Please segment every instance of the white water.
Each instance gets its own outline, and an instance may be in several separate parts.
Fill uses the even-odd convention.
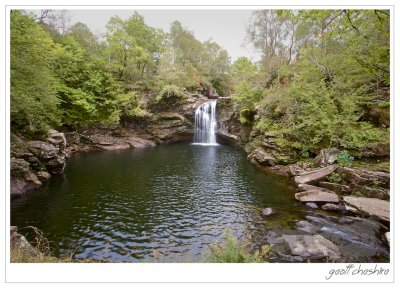
[[[216,131],[217,127],[216,112],[216,100],[211,100],[204,103],[197,108],[195,112],[195,128],[194,145],[218,145],[216,141]]]

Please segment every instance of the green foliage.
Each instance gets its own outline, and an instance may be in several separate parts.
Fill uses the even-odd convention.
[[[55,52],[58,48],[42,28],[31,18],[23,14],[20,11],[12,10],[10,20],[10,33],[11,77],[11,129],[14,131],[19,130],[29,134],[36,133],[43,133],[51,126],[59,126],[61,120],[58,106],[60,102],[57,97],[55,88],[56,80],[53,71],[55,60]]]
[[[207,261],[213,263],[259,263],[266,262],[266,258],[268,257],[270,246],[266,245],[262,246],[259,251],[257,251],[251,254],[245,249],[246,245],[243,243],[239,243],[233,235],[231,229],[225,229],[224,234],[225,239],[225,243],[223,244],[218,243],[214,245],[210,246],[211,254],[208,256]]]
[[[361,192],[357,191],[356,191],[351,194],[356,197],[361,197],[362,198],[366,196]]]
[[[254,112],[249,109],[242,109],[240,112],[239,121],[243,124],[251,124],[253,122],[254,116]]]
[[[169,104],[173,105],[181,103],[186,97],[186,95],[183,91],[182,89],[177,86],[173,85],[167,85],[163,87],[163,88],[159,93],[155,99],[155,103]]]
[[[343,179],[342,175],[338,173],[334,172],[332,173],[325,178],[330,182],[335,183],[342,183]]]
[[[337,161],[340,166],[349,166],[352,162],[354,159],[354,157],[349,154],[347,150],[344,150],[340,152],[337,157]]]

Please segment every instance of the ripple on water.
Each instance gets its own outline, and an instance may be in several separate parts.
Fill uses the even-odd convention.
[[[265,175],[249,163],[243,153],[235,148],[222,145],[218,146],[192,146],[181,144],[155,147],[151,149],[86,153],[73,155],[68,161],[64,177],[55,177],[38,193],[34,194],[29,198],[19,200],[12,203],[11,223],[22,228],[32,224],[45,232],[47,237],[58,246],[60,255],[68,255],[75,251],[78,258],[91,258],[116,262],[166,261],[170,262],[189,261],[200,261],[208,251],[208,246],[223,238],[224,229],[231,227],[236,237],[243,238],[250,235],[261,244],[267,231],[272,228],[293,228],[295,219],[304,218],[304,207],[297,205],[293,197],[294,190],[285,177]],[[264,207],[272,207],[276,209],[276,214],[265,220],[260,213]]]

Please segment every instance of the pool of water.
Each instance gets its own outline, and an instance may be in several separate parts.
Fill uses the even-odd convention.
[[[293,220],[304,218],[304,207],[294,200],[294,188],[287,178],[276,175],[267,175],[248,162],[244,153],[237,148],[225,145],[213,146],[201,146],[185,144],[174,144],[145,149],[85,153],[75,154],[69,159],[63,176],[54,177],[41,190],[11,202],[11,223],[19,227],[20,232],[28,234],[28,238],[33,237],[27,226],[34,226],[44,231],[45,235],[54,245],[56,255],[63,256],[73,255],[77,258],[89,258],[117,262],[158,261],[167,262],[202,261],[209,251],[208,245],[222,239],[225,228],[231,228],[234,235],[240,239],[251,238],[255,246],[262,241],[270,228],[293,228]],[[277,213],[266,220],[261,213],[265,207],[273,207]]]

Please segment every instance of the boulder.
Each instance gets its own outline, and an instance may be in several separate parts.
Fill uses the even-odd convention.
[[[313,236],[305,235],[283,235],[282,237],[288,246],[290,250],[292,255],[300,256],[304,259],[317,260],[325,258],[329,258],[331,260],[338,260],[340,257],[340,252],[337,246],[330,241],[320,235],[311,235]]]
[[[276,163],[276,158],[271,154],[266,151],[262,148],[258,147],[260,148],[255,149],[249,156],[250,159],[255,161],[256,162],[261,165],[270,166],[274,166]]]
[[[318,185],[319,186],[321,187],[337,193],[340,194],[348,194],[352,191],[351,190],[350,186],[336,183],[324,182],[319,182]]]
[[[29,147],[29,151],[31,152],[41,160],[44,159],[50,159],[56,157],[58,154],[58,149],[54,147],[55,146],[51,144],[46,142],[40,141],[31,141],[27,143]]]
[[[315,209],[319,208],[318,207],[315,203],[311,202],[307,202],[305,205],[306,208]]]
[[[336,170],[337,167],[335,165],[331,165],[320,169],[310,171],[304,174],[295,177],[294,181],[298,184],[302,184],[314,182],[318,181],[324,178]]]
[[[64,134],[53,129],[50,129],[48,132],[48,136],[47,141],[52,144],[59,147],[60,151],[60,152],[64,152],[65,149],[67,144],[65,135]]]
[[[309,165],[308,163],[300,162],[295,163],[297,164],[290,165],[288,166],[289,176],[297,176],[306,174],[310,172]]]
[[[155,142],[150,140],[137,137],[133,136],[127,139],[127,141],[131,147],[136,148],[154,147],[156,146],[156,144]]]
[[[15,177],[19,176],[23,176],[25,174],[29,171],[29,163],[23,159],[12,157],[10,161],[10,164],[11,176],[15,176]]]
[[[301,192],[295,194],[295,198],[300,201],[306,203],[306,202],[325,203],[338,203],[339,199],[337,195],[333,192],[320,188],[316,187],[316,188]]]
[[[275,210],[271,208],[265,208],[262,213],[263,216],[269,216],[275,213]]]
[[[296,229],[310,234],[314,234],[317,233],[320,228],[317,226],[316,225],[304,220],[303,220],[296,222]]]
[[[390,174],[388,173],[376,171],[371,171],[356,169],[346,167],[342,167],[338,169],[338,173],[339,173],[345,178],[347,182],[351,183],[353,185],[371,185],[380,187],[388,189],[390,188]]]
[[[346,204],[346,209],[356,212],[361,211],[377,217],[385,221],[390,221],[390,202],[379,199],[373,198],[365,198],[349,196],[345,196],[343,199]]]
[[[373,188],[366,186],[359,185],[355,185],[353,189],[356,192],[358,192],[365,196],[365,197],[374,198],[385,200],[387,200],[388,199],[390,194],[388,189],[378,188]]]
[[[10,195],[11,199],[14,199],[22,196],[25,192],[37,189],[38,188],[42,185],[42,183],[33,172],[27,172],[23,177],[13,178],[11,179],[10,184]]]
[[[38,255],[37,254],[37,253],[33,246],[26,240],[26,238],[17,232],[17,227],[13,226],[11,226],[10,233],[11,248],[22,251],[29,255],[34,256]]]
[[[327,203],[323,205],[322,204],[321,209],[322,209],[326,211],[340,211],[340,209],[339,205],[331,203]]]
[[[50,180],[51,174],[45,171],[40,171],[36,173],[36,174],[38,178],[41,182],[46,182],[49,178]]]
[[[64,170],[65,164],[65,156],[63,155],[59,155],[56,157],[43,162],[49,172],[54,175],[57,174],[62,174]]]
[[[337,160],[337,156],[339,155],[340,151],[336,148],[328,148],[326,149],[322,149],[315,159],[314,158],[315,163],[321,166],[331,165],[332,164]]]

